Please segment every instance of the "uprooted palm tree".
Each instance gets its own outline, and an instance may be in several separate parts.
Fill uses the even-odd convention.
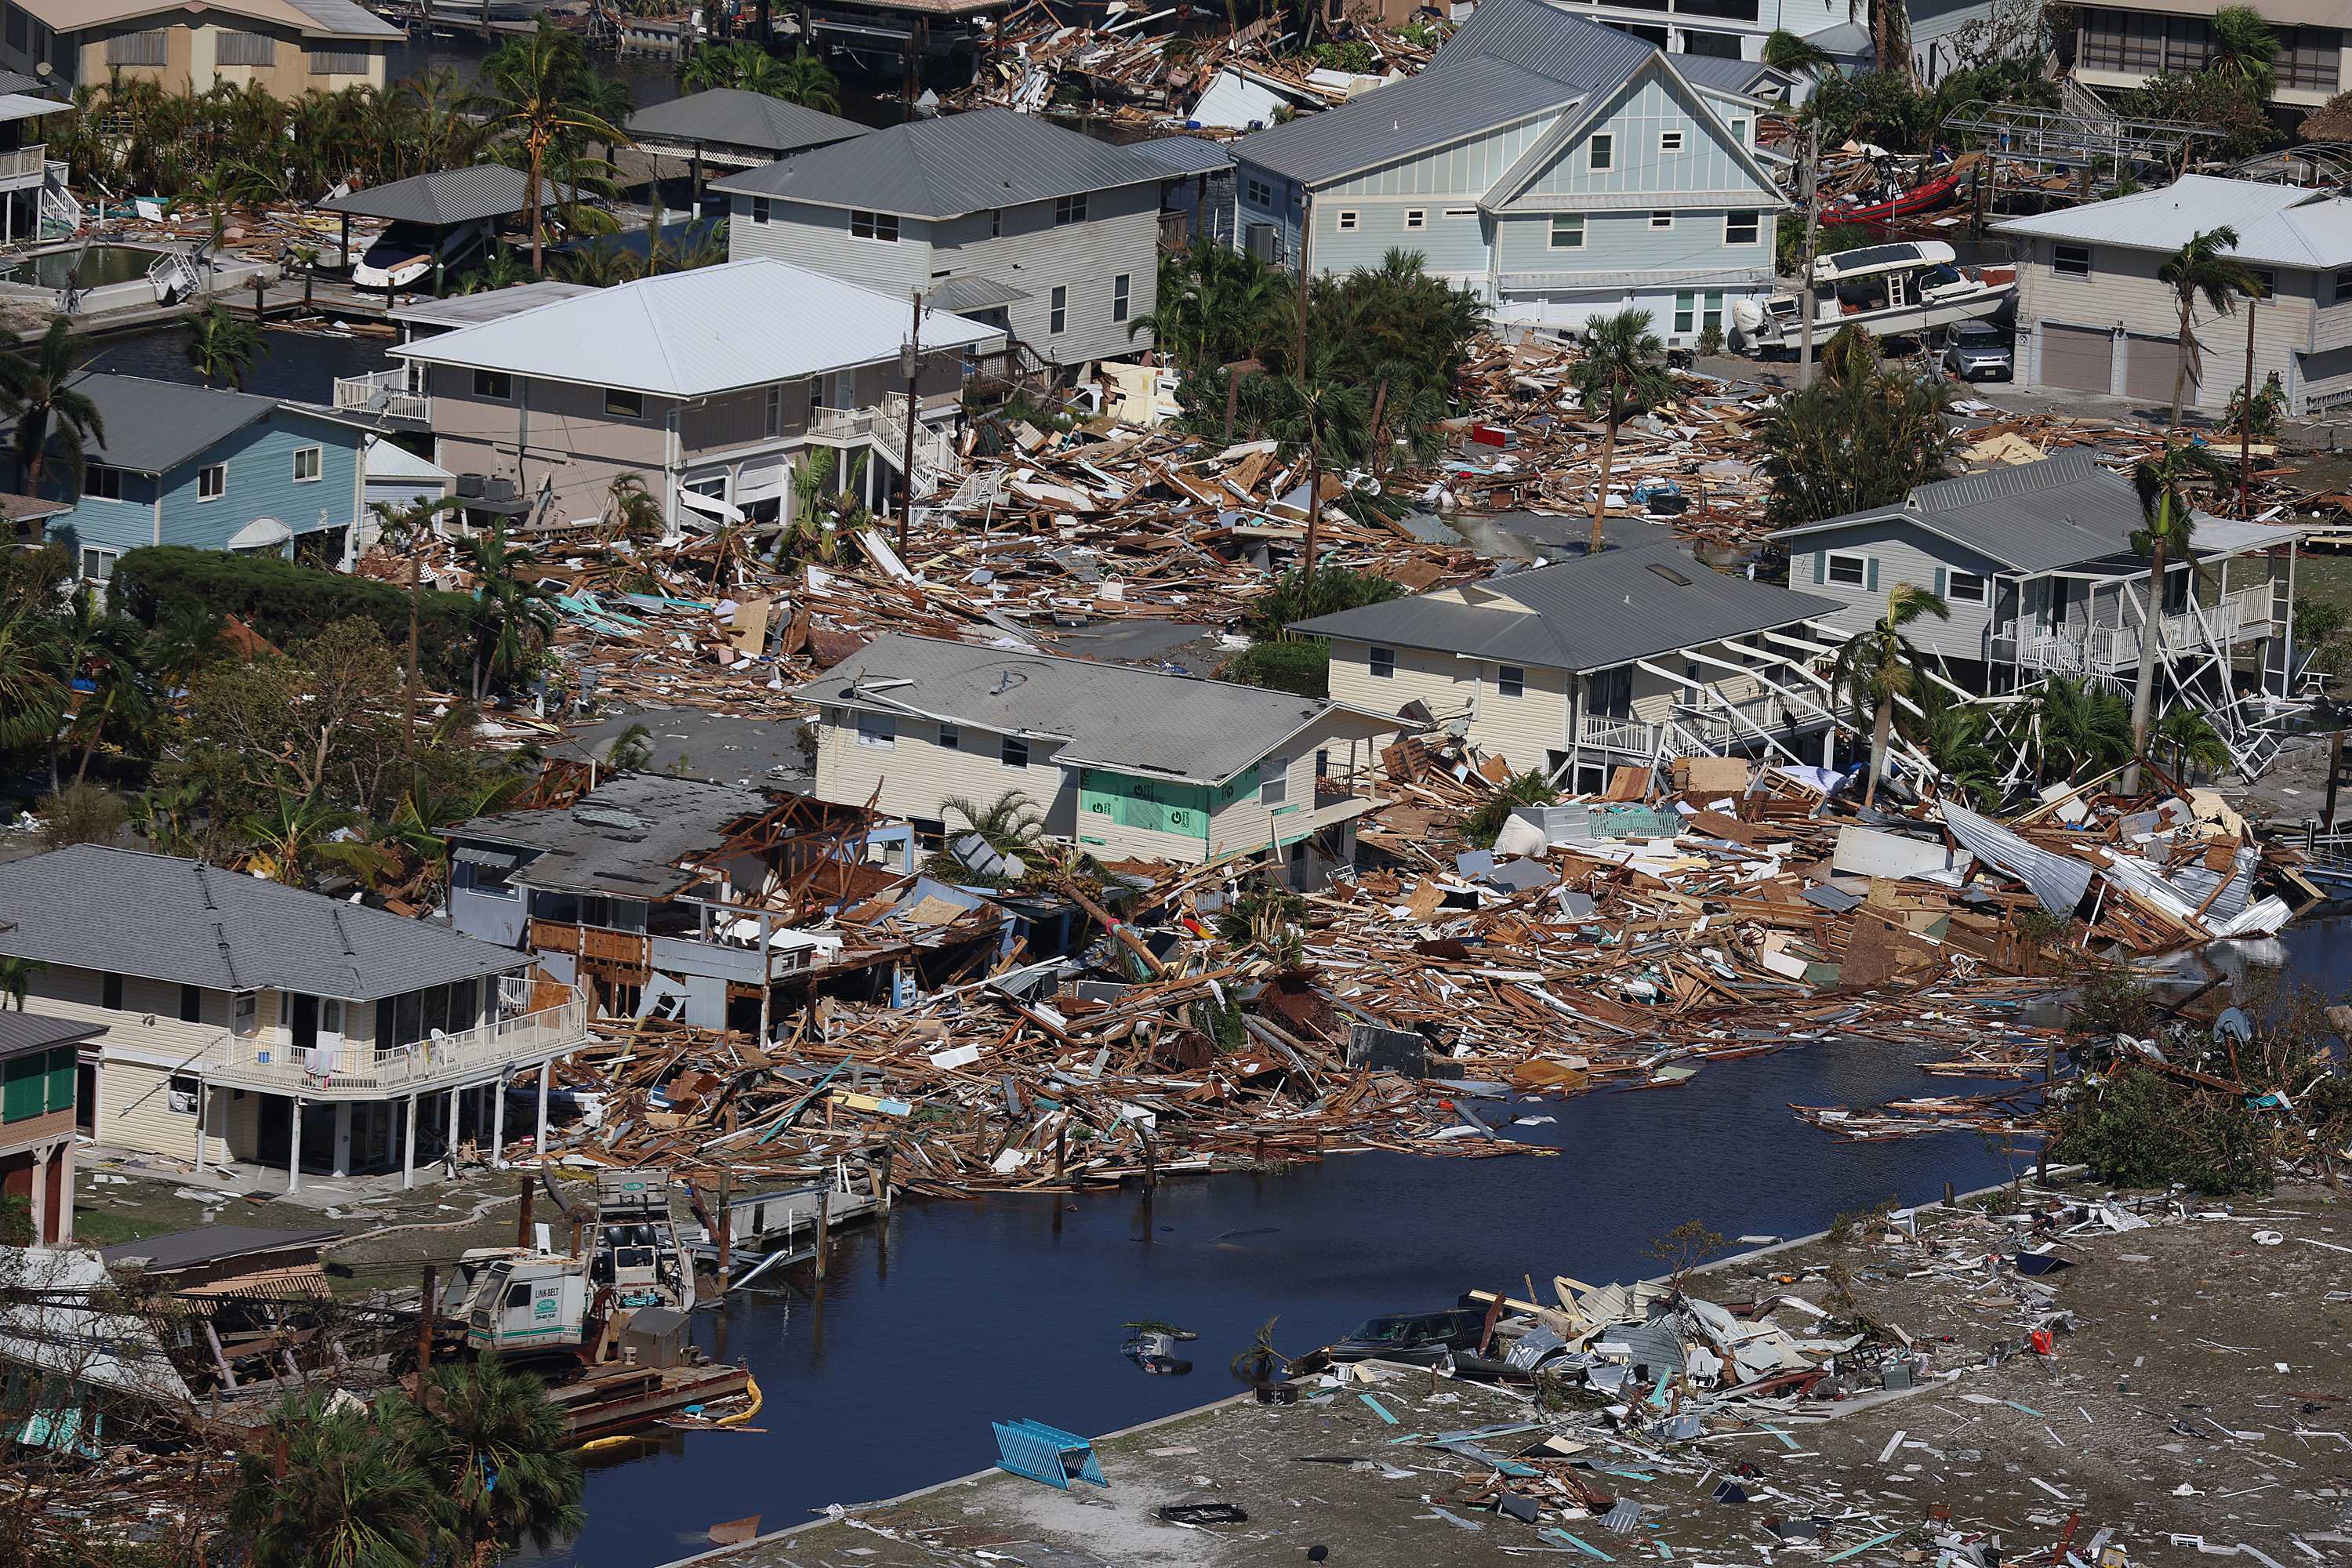
[[[1894,715],[1898,700],[1906,700],[1924,680],[1922,659],[1905,629],[1927,615],[1947,620],[1950,613],[1942,597],[1908,583],[1897,583],[1888,594],[1886,612],[1871,627],[1849,639],[1836,653],[1833,680],[1848,691],[1857,715],[1869,714],[1872,743],[1864,805],[1873,806],[1877,785],[1885,770]]]
[[[1587,330],[1582,357],[1570,373],[1588,416],[1598,415],[1606,424],[1600,472],[1592,504],[1588,554],[1598,555],[1602,550],[1609,485],[1621,426],[1636,408],[1646,408],[1673,398],[1675,389],[1664,368],[1664,343],[1650,329],[1653,319],[1650,311],[1630,309],[1593,321]]]
[[[2134,469],[2134,484],[2143,516],[2143,526],[2130,536],[2133,549],[2150,562],[2138,652],[2137,682],[2131,706],[2132,757],[2118,785],[2122,795],[2137,795],[2154,697],[2159,627],[2165,612],[2168,574],[2172,561],[2190,558],[2193,510],[2182,488],[2193,479],[2226,478],[2225,466],[2204,447],[2186,443],[2168,446],[2162,453],[2143,459]]]
[[[2238,246],[2241,237],[2235,228],[2226,225],[2195,234],[2158,267],[2158,279],[2174,293],[2178,308],[2177,368],[2171,401],[2170,426],[2179,425],[2187,384],[2192,374],[2201,380],[2202,353],[2193,325],[2194,309],[2200,296],[2217,317],[2233,315],[2239,300],[2259,298],[2263,289],[2252,269],[2229,253]]]

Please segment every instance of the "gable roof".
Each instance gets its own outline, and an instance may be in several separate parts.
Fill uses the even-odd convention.
[[[85,843],[0,866],[0,953],[65,967],[89,968],[223,991],[280,989],[356,1001],[373,1000],[434,985],[516,971],[529,963],[528,956],[430,924],[190,860]]]
[[[1388,601],[1291,624],[1294,631],[1450,652],[1475,658],[1579,672],[1601,668],[1832,614],[1842,606],[1832,600],[1713,571],[1669,539],[1486,578],[1462,590],[1470,596],[1491,592],[1516,604],[1459,603],[1427,595]]]
[[[1833,518],[1780,531],[1775,538],[1794,538],[1878,521],[1906,521],[2016,572],[2037,573],[2097,561],[2130,551],[2130,535],[2145,524],[2133,483],[2079,452],[2065,452],[2037,462],[2009,465],[1916,487],[1902,504]]]
[[[0,1010],[0,1058],[79,1044],[105,1032],[106,1024],[54,1017],[33,1012]]]
[[[352,0],[209,0],[209,9],[227,15],[296,27],[308,36],[343,38],[404,38],[405,31],[372,15]],[[21,8],[49,27],[66,34],[166,14],[177,15],[192,8],[184,0],[16,0]]]
[[[697,397],[897,359],[909,325],[908,300],[774,258],[761,258],[657,275],[546,303],[506,317],[399,346],[388,352],[410,359],[683,398]],[[1003,338],[1003,330],[926,307],[919,339],[927,351],[971,346]]]
[[[1165,163],[1065,129],[1041,118],[993,108],[898,124],[717,182],[713,190],[928,218],[940,218],[1169,178]]]
[[[1134,667],[888,633],[794,691],[803,701],[936,719],[1004,734],[1064,741],[1057,762],[1214,784],[1223,783],[1255,764],[1313,721],[1339,709],[1330,701]]]
[[[473,819],[448,828],[444,836],[454,842],[497,844],[535,852],[510,879],[525,886],[656,900],[667,898],[696,879],[678,864],[696,856],[715,855],[727,840],[730,825],[769,814],[778,803],[762,790],[640,772],[614,776],[564,809],[521,809]]]
[[[1422,75],[1453,69],[1475,58],[1496,59],[1588,91],[1623,82],[1644,61],[1659,52],[1655,47],[1630,34],[1540,0],[1489,0],[1478,5],[1467,22],[1443,46]]]
[[[511,216],[529,207],[529,172],[497,164],[481,164],[425,174],[361,189],[318,202],[317,210],[440,226]],[[542,181],[542,199],[552,200],[553,184]]]
[[[1244,136],[1232,144],[1235,159],[1310,186],[1559,110],[1579,96],[1579,89],[1504,60],[1474,57],[1462,61],[1440,79],[1433,68],[1339,106]]]
[[[2225,252],[2247,262],[2328,270],[2352,266],[2352,199],[2338,193],[2190,174],[2166,187],[1993,225],[1999,233],[2105,244],[2139,250],[2170,253],[2199,233],[2227,226],[2238,231],[2239,243]]]
[[[89,457],[106,465],[144,474],[162,474],[206,450],[224,438],[289,406],[278,399],[124,374],[82,370],[68,384],[96,404],[105,430],[103,440],[93,436],[85,442]],[[13,416],[0,421],[0,433],[14,432],[16,421]],[[291,410],[313,418],[307,409]]]
[[[625,127],[637,135],[741,147],[776,156],[834,143],[868,133],[869,127],[766,94],[737,89],[713,89],[645,108],[630,115]]]

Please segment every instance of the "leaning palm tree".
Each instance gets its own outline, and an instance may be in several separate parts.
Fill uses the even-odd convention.
[[[1904,629],[1926,615],[1948,620],[1949,611],[1941,596],[1906,583],[1899,583],[1889,592],[1885,614],[1869,629],[1855,635],[1837,650],[1832,684],[1843,686],[1849,693],[1857,715],[1870,714],[1872,740],[1869,772],[1864,795],[1864,806],[1874,805],[1875,790],[1885,768],[1894,716],[1898,700],[1906,700],[1923,679],[1921,657]]]
[[[28,606],[19,606],[0,618],[0,752],[51,743],[68,702],[68,689],[56,623]]]
[[[580,136],[614,147],[635,144],[627,132],[577,102],[586,68],[584,49],[575,36],[555,28],[543,19],[538,31],[505,43],[485,60],[479,110],[499,134],[514,142],[524,158],[528,174],[526,199],[530,216],[532,275],[544,277],[545,230],[542,193],[549,159],[560,142]]]
[[[15,333],[0,328],[0,410],[16,416],[12,438],[25,492],[37,495],[53,448],[65,471],[63,489],[68,500],[79,496],[86,440],[105,441],[103,418],[95,402],[75,382],[85,358],[81,345],[72,338],[67,316],[56,316],[42,337],[28,346]]]
[[[440,1560],[450,1542],[437,1510],[444,1479],[418,1464],[386,1424],[362,1411],[333,1409],[328,1394],[314,1392],[290,1398],[269,1420],[268,1439],[245,1445],[228,1516],[254,1568],[415,1568],[420,1562]]]
[[[1588,416],[1597,413],[1606,423],[1601,466],[1592,507],[1588,554],[1598,555],[1604,548],[1603,531],[1609,487],[1620,428],[1635,407],[1648,407],[1670,399],[1675,390],[1664,368],[1664,343],[1650,330],[1653,318],[1650,311],[1630,309],[1591,322],[1586,331],[1583,357],[1571,373]]]
[[[2162,620],[2168,573],[2172,561],[2190,558],[2193,509],[2182,488],[2193,479],[2226,478],[2225,466],[2205,447],[2195,444],[2168,445],[2160,454],[2143,459],[2134,470],[2134,484],[2143,516],[2143,526],[2130,536],[2133,549],[2149,561],[2149,574],[2139,641],[2137,682],[2131,706],[2132,757],[2118,785],[2121,795],[2137,795],[2154,694],[2159,626]]]
[[[541,1380],[486,1357],[467,1364],[438,1367],[429,1373],[420,1393],[421,1412],[398,1401],[389,1415],[404,1430],[406,1449],[441,1490],[440,1521],[453,1544],[452,1562],[459,1563],[492,1563],[527,1540],[542,1553],[558,1539],[577,1533],[585,1519],[580,1502],[584,1480],[561,1411],[548,1399]]]
[[[2201,379],[2201,346],[2193,330],[2193,311],[2200,296],[2217,316],[2234,315],[2239,298],[2259,298],[2262,285],[2252,270],[2229,253],[2241,242],[2237,229],[2226,225],[2196,233],[2158,268],[2158,279],[2175,294],[2179,315],[2178,361],[2171,402],[2170,425],[2179,426],[2186,386],[2192,374]]]
[[[251,318],[234,315],[217,302],[191,321],[185,353],[190,366],[199,374],[205,387],[212,387],[216,378],[241,391],[261,348],[261,335]]]

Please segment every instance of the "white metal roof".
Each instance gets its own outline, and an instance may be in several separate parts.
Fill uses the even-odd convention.
[[[411,479],[430,482],[446,482],[455,478],[452,472],[382,437],[371,437],[365,444],[364,472],[368,480]]]
[[[2352,267],[2352,199],[2323,191],[2192,174],[2164,188],[1997,224],[1996,232],[2111,245],[2147,251],[2172,252],[2199,233],[2227,226],[2238,231],[2240,241],[2229,253],[2250,263],[2326,269]]]
[[[73,106],[53,100],[26,93],[0,93],[0,123],[41,117],[67,110]]]
[[[688,399],[894,360],[911,326],[911,300],[772,258],[753,258],[661,275],[552,302],[499,320],[394,348],[392,353],[409,359]],[[925,310],[919,340],[926,350],[992,344],[1004,331],[949,312]]]

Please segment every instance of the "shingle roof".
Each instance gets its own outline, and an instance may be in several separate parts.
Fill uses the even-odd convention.
[[[1905,519],[2017,572],[2035,573],[2098,561],[2130,550],[2130,536],[2145,523],[2132,482],[2079,452],[2068,452],[2035,462],[2009,465],[1917,487],[1904,504],[1830,519],[1779,532],[1776,538],[1794,538],[1884,519]]]
[[[1335,706],[1328,701],[1132,667],[962,644],[891,632],[794,692],[808,702],[933,717],[995,732],[1066,740],[1058,760],[1199,782],[1222,783],[1248,768]]]
[[[86,441],[89,457],[109,466],[157,475],[199,454],[226,437],[275,413],[282,405],[278,399],[123,374],[85,371],[74,375],[70,384],[98,405],[105,437]],[[0,433],[14,432],[16,419],[0,420]]]
[[[0,953],[62,966],[95,969],[224,991],[279,989],[358,1001],[516,970],[528,962],[523,955],[429,924],[192,860],[82,844],[0,866]]]
[[[776,156],[842,142],[868,132],[869,127],[762,93],[735,89],[714,89],[642,109],[629,117],[626,128],[638,136],[738,146]]]
[[[677,397],[700,396],[897,359],[911,321],[908,300],[773,258],[761,258],[663,274],[559,300],[473,327],[410,342],[390,351],[400,357]],[[993,342],[1003,330],[926,307],[919,340],[926,348],[941,350]]]
[[[518,810],[461,822],[445,834],[453,842],[511,846],[537,851],[511,878],[525,886],[651,899],[666,898],[692,879],[677,868],[681,860],[714,854],[726,840],[728,825],[773,810],[776,801],[761,790],[651,773],[628,773],[611,779],[567,808]]]
[[[245,1257],[298,1248],[314,1248],[341,1238],[343,1233],[336,1229],[289,1230],[217,1224],[140,1238],[100,1248],[99,1257],[110,1267],[138,1258],[150,1272],[172,1270]]]
[[[79,1043],[104,1032],[106,1025],[51,1017],[37,1013],[0,1009],[0,1058]]]
[[[1580,89],[1503,60],[1474,57],[1456,64],[1440,79],[1433,68],[1331,109],[1246,135],[1233,144],[1236,160],[1310,185],[1558,109],[1580,96]]]
[[[442,226],[517,215],[529,208],[529,173],[498,164],[482,164],[424,174],[361,189],[320,202],[317,210]],[[556,185],[542,178],[542,203],[556,201]]]
[[[896,125],[714,183],[713,190],[929,218],[944,217],[1169,178],[1171,172],[1162,161],[1080,134],[1034,116],[989,109]]]
[[[1486,579],[1465,590],[1471,595],[1494,593],[1527,607],[1457,604],[1421,595],[1294,623],[1294,631],[1464,654],[1483,658],[1576,671],[1596,669],[1832,614],[1841,606],[1830,599],[1712,571],[1671,541],[1658,541]]]
[[[2253,263],[2325,269],[2352,267],[2352,199],[2339,193],[2193,174],[2163,188],[1995,224],[1996,232],[2114,245],[2146,251],[2172,252],[2199,233],[2227,226],[2238,231],[2241,240],[2227,253]]]

